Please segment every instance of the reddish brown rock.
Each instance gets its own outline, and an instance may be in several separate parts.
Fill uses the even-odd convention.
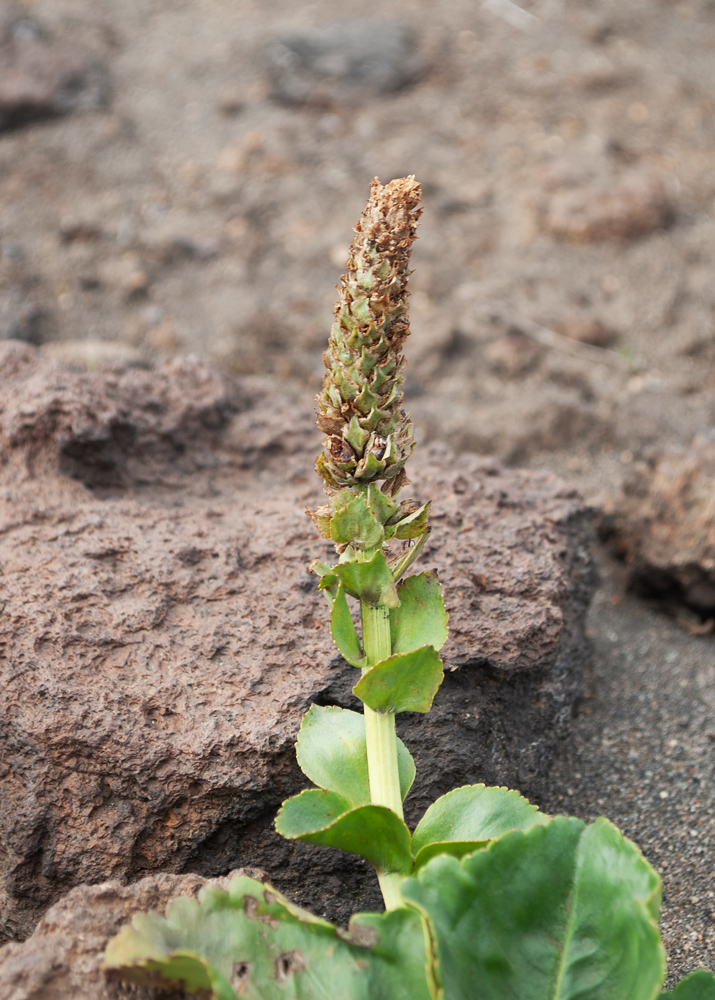
[[[666,226],[673,212],[662,182],[657,175],[640,171],[634,171],[619,178],[608,176],[587,180],[581,177],[563,185],[556,184],[552,190],[544,196],[537,208],[538,227],[543,231],[560,239],[581,243],[588,243],[607,240],[623,241],[641,237]]]
[[[699,439],[688,449],[659,455],[651,463],[636,470],[615,510],[607,513],[600,523],[600,533],[614,551],[631,565],[630,586],[643,596],[660,602],[684,619],[691,628],[707,633],[715,628],[715,440]]]
[[[355,673],[334,651],[327,628],[327,608],[306,565],[330,552],[302,511],[321,499],[312,466],[320,441],[309,411],[291,409],[273,384],[255,380],[231,381],[197,360],[184,359],[151,371],[73,373],[24,344],[8,341],[0,346],[0,666],[3,855],[0,865],[4,935],[25,938],[48,905],[78,883],[133,879],[162,870],[217,875],[244,863],[262,866],[279,889],[337,919],[380,904],[375,884],[363,865],[335,852],[282,842],[271,826],[280,801],[306,784],[295,763],[293,742],[301,716],[312,702],[352,705]],[[549,474],[518,471],[436,445],[418,450],[412,469],[415,496],[434,499],[434,529],[425,564],[439,567],[450,612],[451,638],[444,651],[448,671],[430,716],[400,716],[400,731],[417,758],[418,781],[407,803],[410,818],[453,785],[484,779],[534,792],[570,712],[584,651],[583,622],[593,582],[588,548],[590,516],[578,496]]]
[[[178,896],[196,896],[202,887],[209,883],[225,888],[232,877],[243,874],[261,878],[263,873],[241,869],[221,878],[208,880],[192,874],[184,875],[161,874],[149,876],[130,886],[123,886],[115,880],[91,886],[82,885],[72,890],[44,914],[31,937],[24,943],[9,943],[0,949],[0,1000],[117,1000],[130,996],[136,1000],[156,1000],[157,990],[145,987],[132,987],[106,977],[101,966],[104,950],[109,939],[137,913],[152,910],[163,912],[169,900]],[[184,990],[176,989],[161,993],[163,1000],[177,1000],[186,996]]]

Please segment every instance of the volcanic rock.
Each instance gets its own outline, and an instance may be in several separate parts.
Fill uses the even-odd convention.
[[[609,240],[624,241],[642,237],[666,226],[672,215],[672,208],[662,181],[657,175],[641,171],[632,171],[617,179],[604,170],[602,175],[587,179],[581,178],[560,185],[554,184],[553,189],[543,197],[537,209],[537,226],[544,232],[557,238],[578,243],[589,243]]]
[[[715,626],[715,440],[702,438],[696,440],[689,448],[661,454],[636,468],[614,510],[606,513],[599,526],[599,533],[615,553],[630,564],[629,587],[644,597],[654,600],[679,617],[694,631],[711,632]]]
[[[274,97],[286,103],[328,107],[336,103],[351,103],[357,100],[398,91],[417,81],[424,68],[409,31],[402,23],[354,20],[326,26],[305,34],[287,36],[276,41],[269,52]]]
[[[31,937],[22,944],[11,942],[0,949],[0,1000],[117,1000],[130,996],[135,1000],[156,1000],[157,990],[147,987],[133,987],[107,978],[100,966],[107,941],[138,912],[155,911],[163,912],[168,901],[179,896],[196,896],[205,884],[215,884],[225,889],[233,877],[243,874],[262,879],[262,873],[239,869],[220,879],[205,879],[195,875],[160,874],[147,877],[128,887],[115,880],[91,886],[82,885],[70,891],[44,914]],[[177,1000],[186,996],[185,991],[179,988],[161,993],[163,1000]]]
[[[280,891],[334,919],[345,922],[352,911],[379,907],[377,884],[363,863],[329,850],[281,841],[272,828],[279,802],[307,784],[295,762],[294,737],[310,703],[360,706],[350,692],[357,673],[340,658],[330,641],[326,605],[307,566],[332,554],[303,512],[322,500],[312,465],[320,444],[310,411],[291,404],[273,382],[251,379],[233,381],[196,359],[175,360],[155,370],[73,372],[20,341],[0,344],[0,672],[2,791],[1,919],[6,938],[25,938],[45,909],[79,883],[132,880],[161,871],[220,875],[241,864],[260,865]],[[419,447],[411,468],[417,498],[434,500],[433,531],[423,564],[439,568],[451,617],[445,679],[429,716],[400,715],[399,731],[415,755],[419,776],[405,807],[410,821],[436,796],[464,782],[504,783],[536,795],[551,752],[567,724],[585,655],[584,618],[594,582],[589,550],[591,514],[577,495],[552,475],[508,469],[491,460],[455,454],[448,446]]]

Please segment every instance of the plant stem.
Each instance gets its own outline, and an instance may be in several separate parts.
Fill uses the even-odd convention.
[[[394,713],[383,714],[375,711],[365,705],[364,710],[370,791],[372,803],[390,808],[402,819],[403,815],[397,756],[397,743]],[[363,645],[370,666],[389,657],[392,653],[390,630],[389,609],[360,602],[363,633]],[[400,876],[395,873],[377,873],[386,908],[390,910],[402,905],[402,898],[399,890]]]

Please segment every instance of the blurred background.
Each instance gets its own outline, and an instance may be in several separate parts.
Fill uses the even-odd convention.
[[[309,404],[319,385],[336,284],[371,181],[414,173],[423,185],[425,210],[414,257],[408,400],[419,438],[445,438],[458,447],[560,472],[600,505],[654,449],[686,442],[715,423],[715,169],[715,2],[708,0],[467,0],[384,0],[353,5],[276,0],[30,0],[2,6],[0,69],[0,338],[22,338],[81,368],[155,364],[177,353],[196,352],[239,374],[268,373]]]

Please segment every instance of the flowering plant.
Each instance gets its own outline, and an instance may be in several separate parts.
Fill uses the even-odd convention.
[[[247,877],[235,878],[227,890],[207,886],[198,897],[172,900],[165,915],[140,914],[108,944],[104,965],[110,973],[141,983],[180,982],[190,991],[221,1000],[299,998],[303,1000],[583,1000],[715,1000],[715,977],[700,969],[671,992],[661,992],[666,960],[657,925],[661,894],[661,880],[636,847],[603,817],[588,826],[578,819],[546,816],[515,791],[476,784],[455,789],[433,802],[412,832],[403,821],[403,802],[416,775],[412,756],[395,734],[397,712],[428,712],[444,675],[439,652],[447,637],[448,618],[436,574],[409,574],[429,535],[429,507],[398,496],[408,483],[405,466],[414,446],[411,423],[403,408],[403,345],[409,332],[407,296],[408,262],[419,216],[420,187],[411,176],[381,186],[376,180],[356,231],[335,312],[317,421],[325,436],[317,464],[329,501],[310,514],[321,535],[335,543],[337,564],[312,564],[329,607],[331,635],[341,655],[359,672],[353,692],[363,702],[363,713],[314,705],[304,717],[297,740],[298,763],[313,786],[283,803],[275,824],[283,837],[355,853],[374,865],[385,902],[385,913],[356,914],[345,931],[295,906],[270,887]]]

